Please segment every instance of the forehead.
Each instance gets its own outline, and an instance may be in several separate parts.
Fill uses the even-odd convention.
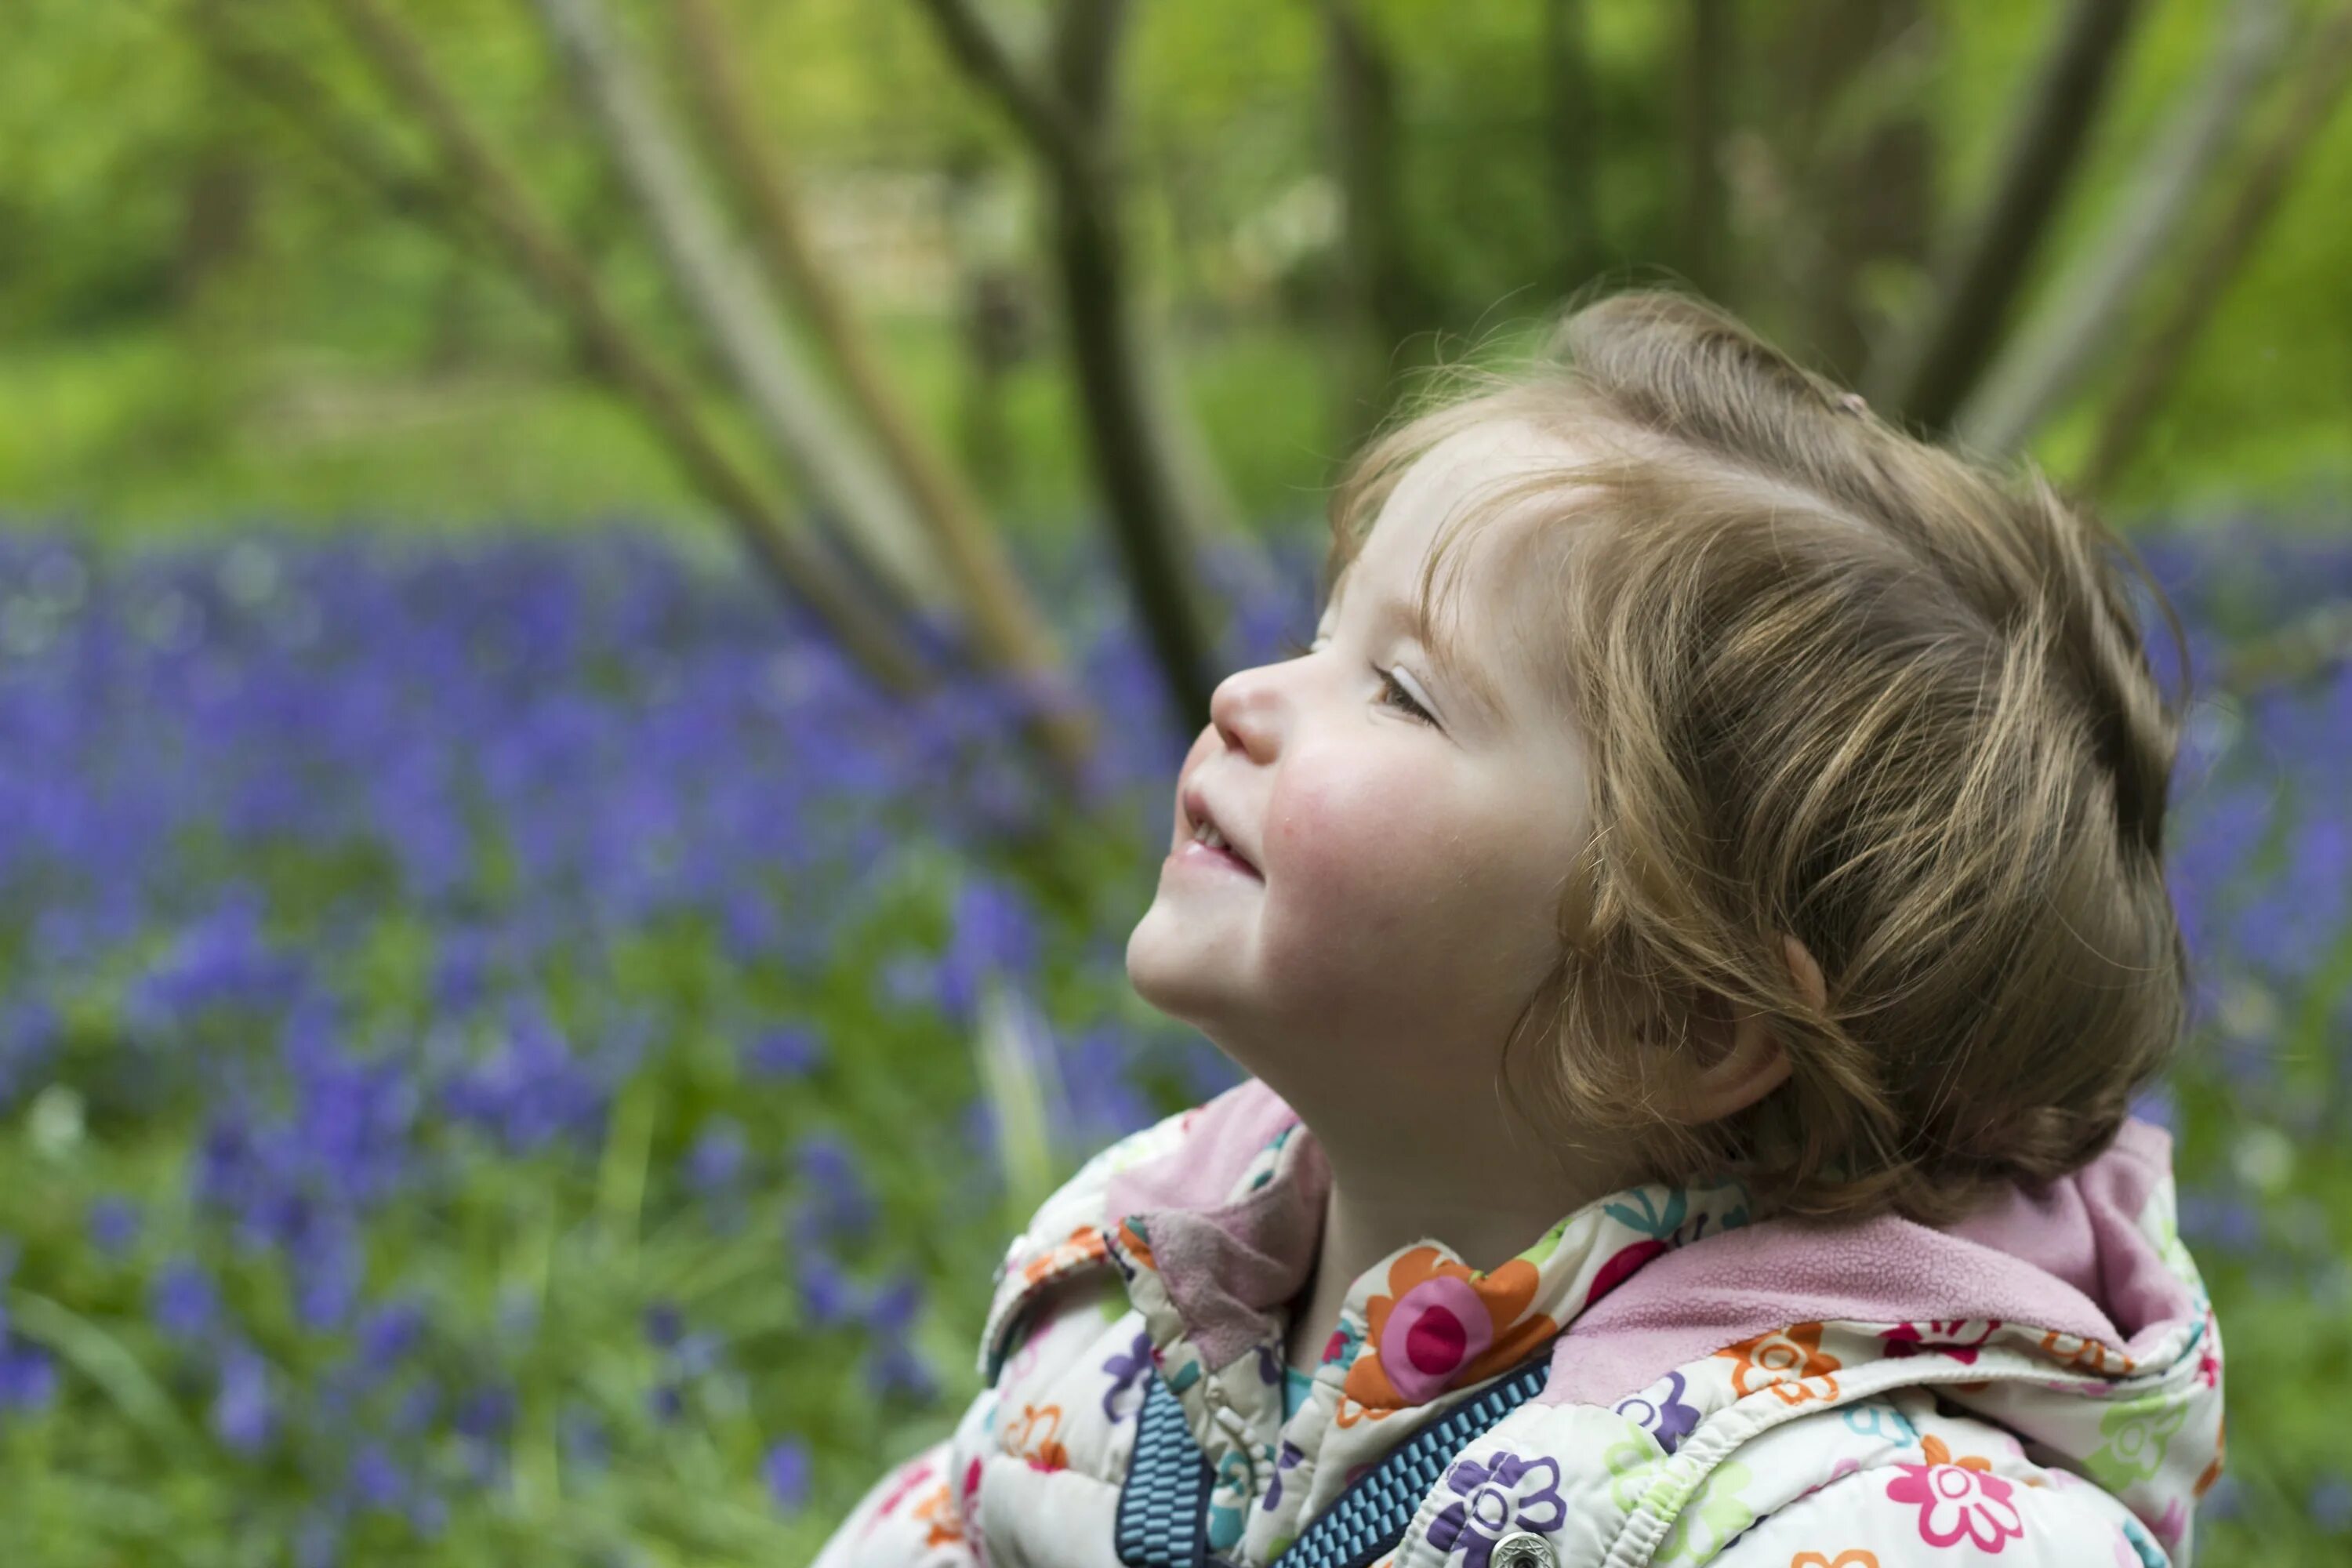
[[[1522,420],[1498,417],[1454,433],[1433,446],[1401,476],[1333,588],[1333,602],[1384,619],[1394,615],[1448,658],[1464,682],[1486,688],[1476,695],[1488,709],[1536,711],[1536,683],[1521,658],[1542,645],[1528,617],[1541,598],[1526,547],[1551,531],[1541,526],[1572,506],[1576,483],[1564,472],[1595,457],[1591,447]],[[1431,626],[1413,626],[1425,574],[1442,543],[1445,552],[1443,568],[1430,582]]]

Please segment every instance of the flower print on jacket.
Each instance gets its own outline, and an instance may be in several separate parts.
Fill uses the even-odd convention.
[[[1548,1456],[1530,1461],[1498,1448],[1484,1463],[1468,1458],[1456,1463],[1447,1474],[1446,1484],[1459,1498],[1437,1515],[1425,1532],[1428,1545],[1449,1555],[1459,1550],[1463,1568],[1486,1568],[1494,1546],[1506,1535],[1519,1531],[1547,1533],[1559,1530],[1566,1522],[1566,1505],[1558,1489],[1562,1476],[1559,1461]]]
[[[2085,1458],[2085,1467],[2100,1484],[2116,1491],[2134,1482],[2155,1475],[2162,1465],[2171,1438],[2181,1428],[2188,1412],[2181,1403],[2158,1396],[2142,1398],[2116,1405],[2105,1415],[2099,1425],[2099,1433],[2109,1441]]]
[[[1662,1387],[1656,1386],[1620,1402],[1613,1412],[1638,1424],[1654,1438],[1667,1455],[1673,1455],[1699,1421],[1698,1409],[1680,1400],[1686,1385],[1681,1372],[1669,1373]]]
[[[1457,1261],[1441,1262],[1438,1249],[1423,1245],[1399,1256],[1390,1269],[1388,1294],[1371,1296],[1366,1309],[1366,1340],[1343,1384],[1347,1395],[1370,1410],[1392,1410],[1423,1404],[1448,1389],[1484,1380],[1526,1359],[1559,1332],[1559,1325],[1547,1314],[1528,1312],[1539,1283],[1537,1268],[1522,1256],[1486,1274]]]
[[[1047,1471],[1067,1468],[1069,1461],[1066,1447],[1057,1438],[1064,1412],[1058,1405],[1034,1405],[1024,1404],[1020,1420],[1008,1425],[1003,1440],[1005,1451],[1026,1459],[1033,1468]]]
[[[1839,1393],[1834,1374],[1842,1362],[1820,1349],[1824,1324],[1810,1321],[1763,1334],[1715,1352],[1737,1362],[1732,1380],[1735,1392],[1743,1396],[1767,1387],[1787,1405],[1797,1405],[1817,1398],[1834,1399]]]
[[[1154,1368],[1152,1342],[1149,1331],[1139,1331],[1128,1351],[1111,1355],[1102,1365],[1101,1371],[1113,1380],[1100,1401],[1107,1420],[1115,1425],[1141,1406],[1145,1387],[1143,1380]]]
[[[1925,1323],[1903,1322],[1881,1334],[1889,1358],[1900,1358],[1927,1353],[1940,1353],[1964,1364],[1974,1364],[1979,1350],[2001,1326],[2001,1321],[1932,1320]]]
[[[1990,1473],[1989,1461],[1972,1455],[1955,1461],[1945,1444],[1931,1435],[1923,1439],[1926,1465],[1897,1462],[1894,1468],[1901,1473],[1888,1482],[1885,1496],[1891,1501],[1918,1506],[1917,1528],[1923,1541],[1933,1547],[1951,1547],[1965,1538],[1983,1552],[1999,1553],[2010,1541],[2023,1536],[2023,1518],[2011,1500],[2012,1483]]]

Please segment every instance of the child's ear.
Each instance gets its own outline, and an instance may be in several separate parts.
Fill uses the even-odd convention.
[[[1696,1126],[1734,1115],[1774,1090],[1789,1078],[1791,1068],[1781,1042],[1769,1031],[1760,1014],[1734,1017],[1721,994],[1706,993],[1693,1010],[1689,1028],[1692,1070],[1677,1096],[1677,1120]],[[1817,1011],[1827,1009],[1826,989],[1819,965],[1799,939],[1784,932],[1783,952],[1799,989]]]

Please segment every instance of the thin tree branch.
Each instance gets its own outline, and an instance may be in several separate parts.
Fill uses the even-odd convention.
[[[1870,380],[1872,403],[1933,430],[1946,427],[1993,351],[2011,301],[2074,173],[2139,8],[2138,0],[2074,0],[2016,127],[1993,194],[1966,240],[1957,249],[1905,358]]]
[[[821,267],[801,220],[782,156],[754,132],[749,100],[734,65],[736,52],[713,0],[668,0],[669,14],[710,141],[749,205],[755,246],[776,289],[794,300],[836,364],[853,402],[869,423],[969,597],[982,651],[992,664],[1050,689],[1049,710],[1036,716],[1037,735],[1069,783],[1083,773],[1094,747],[1094,721],[1066,672],[1048,619],[1034,604],[988,518],[953,468],[938,453],[898,399],[842,295]]]
[[[2147,426],[2166,398],[2190,349],[2284,193],[2296,164],[2320,133],[2352,78],[2352,3],[2338,6],[2315,31],[2291,84],[2289,108],[2269,140],[2259,150],[2229,209],[2194,260],[2170,310],[2121,377],[2119,393],[2103,422],[2097,444],[2076,488],[2095,497],[2110,486],[2138,446]]]
[[[556,299],[596,367],[634,398],[692,478],[731,521],[756,560],[834,630],[847,649],[887,687],[904,692],[929,685],[932,676],[895,624],[873,607],[859,584],[829,555],[799,534],[794,520],[740,470],[710,437],[693,407],[689,389],[658,362],[613,310],[590,270],[540,213],[520,179],[500,161],[446,89],[413,37],[377,0],[332,0],[339,19],[387,87],[416,113],[514,263]]]
[[[718,211],[666,111],[613,29],[601,0],[536,0],[536,6],[605,149],[642,217],[676,296],[744,399],[769,447],[838,522],[840,546],[887,576],[900,595],[935,615],[952,616],[954,592],[928,551],[907,500],[873,459],[860,434],[842,421],[739,258]]]
[[[293,58],[252,38],[220,0],[190,0],[181,9],[193,37],[220,69],[242,82],[256,97],[268,103],[320,152],[375,195],[394,215],[431,228],[480,258],[489,253],[460,195],[440,181],[417,175],[403,166],[400,157],[338,103],[331,92]]]
[[[1120,186],[1112,148],[1117,49],[1126,8],[1120,0],[1066,0],[1052,46],[1052,93],[1024,78],[964,0],[924,0],[952,55],[982,89],[998,96],[1025,132],[1048,173],[1055,199],[1054,261],[1060,279],[1080,414],[1088,424],[1088,452],[1129,585],[1180,729],[1207,721],[1210,647],[1188,541],[1192,533],[1182,500],[1200,489],[1187,483],[1172,422],[1179,417],[1147,363],[1146,337],[1134,317],[1118,220]]]
[[[1964,443],[1992,457],[2004,458],[2022,447],[2107,348],[2147,276],[2176,243],[2193,200],[2234,145],[2249,103],[2276,69],[2292,30],[2285,0],[2237,0],[2221,19],[2222,34],[2207,71],[2181,90],[2178,106],[2162,117],[2166,130],[2148,142],[2102,235],[2085,247],[2030,323],[2019,331],[1959,416],[1956,428]]]
[[[1021,66],[971,0],[919,0],[931,16],[950,54],[965,72],[996,98],[1033,148],[1058,171],[1076,172],[1087,162],[1083,137],[1067,106]]]

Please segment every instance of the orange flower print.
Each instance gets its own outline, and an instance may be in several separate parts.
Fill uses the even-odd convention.
[[[1929,1466],[1950,1465],[1983,1472],[1990,1472],[1992,1468],[1990,1460],[1978,1456],[1968,1456],[1955,1458],[1941,1438],[1931,1434],[1922,1436],[1921,1444]]]
[[[2217,1427],[2214,1457],[2194,1485],[2192,1497],[2200,1500],[2217,1483],[2223,1471],[2226,1447],[2226,1418]]]
[[[1550,1316],[1527,1312],[1539,1284],[1537,1268],[1524,1258],[1512,1259],[1488,1275],[1458,1261],[1442,1261],[1438,1248],[1420,1246],[1399,1257],[1390,1269],[1387,1293],[1368,1300],[1365,1342],[1350,1367],[1342,1389],[1349,1397],[1371,1410],[1388,1411],[1423,1404],[1448,1389],[1480,1381],[1525,1360],[1560,1331]]]
[[[1141,1266],[1157,1271],[1157,1263],[1142,1226],[1136,1223],[1133,1215],[1120,1221],[1118,1226],[1118,1239],[1122,1251]]]
[[[928,1526],[925,1544],[927,1548],[963,1542],[964,1538],[961,1518],[952,1505],[950,1489],[944,1480],[916,1502],[909,1513],[912,1519]]]
[[[2043,1335],[2040,1345],[2043,1352],[2074,1369],[2104,1375],[2130,1375],[2136,1364],[2129,1356],[2095,1339],[2082,1338],[2053,1329]]]
[[[1066,1447],[1055,1438],[1064,1415],[1059,1405],[1034,1405],[1024,1404],[1020,1420],[1006,1426],[1002,1441],[1006,1453],[1024,1458],[1034,1470],[1050,1471],[1067,1468],[1069,1461]]]
[[[1800,1552],[1792,1557],[1790,1568],[1881,1568],[1875,1553],[1866,1549],[1848,1549],[1832,1557],[1821,1552]]]
[[[1834,1399],[1839,1392],[1833,1373],[1843,1363],[1819,1348],[1824,1325],[1812,1321],[1769,1332],[1715,1352],[1737,1362],[1733,1376],[1734,1392],[1741,1397],[1767,1387],[1785,1404],[1794,1406],[1817,1398]]]
[[[1023,1276],[1025,1284],[1034,1285],[1051,1275],[1085,1262],[1102,1259],[1107,1256],[1106,1243],[1100,1231],[1092,1226],[1081,1226],[1072,1231],[1066,1238],[1040,1255],[1024,1268]]]

